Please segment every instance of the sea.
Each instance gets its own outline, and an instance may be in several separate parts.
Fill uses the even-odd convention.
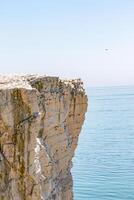
[[[129,86],[117,87],[99,87],[87,88],[86,92],[88,96],[88,112],[87,110],[85,121],[81,131],[78,144],[73,161],[72,176],[73,174],[73,186],[74,200],[134,200],[134,86]]]

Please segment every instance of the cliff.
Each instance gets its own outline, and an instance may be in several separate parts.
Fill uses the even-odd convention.
[[[61,80],[57,77],[52,77],[33,75],[27,75],[23,76],[0,76],[0,200],[72,200],[72,177],[70,171],[72,163],[71,162],[77,144],[78,138],[84,119],[85,114],[87,107],[87,98],[80,80]]]

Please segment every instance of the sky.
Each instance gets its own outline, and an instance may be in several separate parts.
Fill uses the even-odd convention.
[[[37,73],[58,76],[65,78],[81,78],[86,86],[101,86],[124,85],[134,85],[134,0],[25,0],[21,1],[15,0],[0,0],[0,73]]]

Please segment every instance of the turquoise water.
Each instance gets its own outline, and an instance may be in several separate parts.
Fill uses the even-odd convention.
[[[89,100],[89,104],[88,111],[86,115],[86,119],[79,139],[79,142],[73,162],[73,166],[72,171],[74,183],[74,200],[134,200],[134,86],[130,87],[123,87],[89,88],[87,90]]]

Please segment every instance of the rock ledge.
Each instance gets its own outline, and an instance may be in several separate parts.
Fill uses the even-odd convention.
[[[70,171],[72,163],[71,161],[77,144],[79,134],[85,117],[85,113],[87,109],[87,98],[80,79],[67,81],[68,80],[62,80],[57,77],[34,75],[16,75],[12,76],[0,75],[0,200],[72,200],[72,177]]]

